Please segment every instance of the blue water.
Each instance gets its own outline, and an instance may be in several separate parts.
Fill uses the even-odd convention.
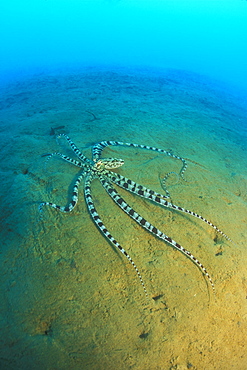
[[[79,0],[34,0],[13,0],[2,2],[0,14],[0,33],[1,37],[0,54],[0,78],[10,77],[14,74],[29,73],[46,70],[50,68],[66,67],[77,65],[115,65],[154,66],[176,68],[196,72],[238,85],[246,89],[247,71],[247,2],[243,0],[177,0],[173,1],[139,0],[93,0],[89,1]]]
[[[247,217],[247,1],[164,1],[109,1],[50,0],[10,1],[0,4],[0,198],[1,202],[0,223],[1,254],[0,259],[0,310],[1,322],[0,369],[124,370],[217,369],[247,369],[246,341],[247,313],[246,303],[247,287],[246,265]],[[140,144],[165,150],[175,156],[134,146],[109,146],[103,150],[102,157],[124,159],[124,165],[112,170],[152,190],[163,194],[162,180],[167,173],[166,187],[170,195],[169,201],[182,208],[162,207],[114,185],[127,203],[146,220],[167,235],[166,241],[175,240],[172,244],[159,239],[136,223],[115,204],[96,178],[92,183],[91,192],[94,206],[109,232],[134,261],[143,279],[147,292],[147,299],[140,281],[132,264],[97,228],[88,211],[83,193],[84,177],[78,189],[78,203],[71,213],[63,213],[46,205],[40,213],[39,206],[42,201],[65,206],[71,199],[79,168],[61,160],[61,156],[48,154],[59,153],[76,160],[76,156],[63,134],[67,134],[85,156],[92,159],[92,145],[105,140]],[[188,166],[181,178],[181,161],[176,156],[184,158]],[[205,267],[215,287],[215,295],[209,281],[203,272]],[[190,252],[185,256],[176,245],[180,245]],[[178,212],[184,208],[201,216]],[[212,224],[221,230],[223,235],[216,231]],[[192,255],[199,260],[194,265]]]

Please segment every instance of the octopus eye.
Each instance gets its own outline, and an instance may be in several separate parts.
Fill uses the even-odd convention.
[[[103,164],[101,160],[97,161],[99,162],[96,162],[94,166],[97,170],[101,168]]]

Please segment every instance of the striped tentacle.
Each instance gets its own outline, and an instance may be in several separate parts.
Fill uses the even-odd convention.
[[[137,148],[145,149],[154,151],[165,154],[166,155],[171,157],[182,161],[182,168],[179,173],[181,177],[185,182],[184,173],[185,172],[187,167],[187,163],[185,159],[179,156],[173,154],[165,150],[140,144],[128,143],[117,141],[101,141],[93,146],[93,150],[92,151],[94,160],[98,160],[100,157],[102,150],[106,147],[110,145],[117,146],[127,146]]]
[[[67,134],[61,134],[57,136],[57,138],[62,137],[64,137],[69,143],[73,151],[79,159],[80,159],[90,165],[91,165],[94,163],[84,155],[78,148],[70,138]]]
[[[62,212],[67,213],[72,211],[76,205],[78,201],[78,188],[80,184],[82,179],[84,178],[86,173],[84,172],[78,176],[75,182],[73,189],[72,199],[70,203],[66,206],[60,206],[50,202],[44,202],[40,203],[39,207],[39,211],[41,212],[43,207],[47,205],[53,208],[57,209]]]
[[[163,199],[167,199],[169,197],[168,196],[156,192],[127,178],[117,173],[111,171],[105,170],[101,173],[106,176],[113,182],[119,186],[131,192],[148,199],[153,199],[149,196],[153,195]]]
[[[164,199],[168,197],[166,195],[162,195],[141,185],[140,185],[129,179],[123,176],[110,171],[108,171],[107,176],[113,182],[124,189],[129,191],[142,197],[150,200],[165,207],[177,210],[178,211],[189,214],[194,217],[198,218],[212,227],[229,241],[233,243],[231,239],[215,225],[200,215],[192,211],[185,209],[170,202]]]
[[[215,225],[200,215],[194,212],[175,205],[169,202],[166,203],[168,203],[167,207],[183,212],[191,215],[192,216],[197,218],[208,224],[208,225],[212,227],[219,233],[227,240],[233,243],[234,243],[230,237],[229,237]],[[160,199],[160,202],[155,200],[156,203],[162,204],[164,200]]]
[[[78,167],[82,168],[86,167],[84,168],[89,168],[89,165],[83,164],[83,163],[69,157],[65,155],[58,152],[56,152],[54,153],[48,154],[47,160],[45,161],[51,160],[49,159],[53,157],[54,156],[58,156],[62,158],[64,160]]]
[[[150,223],[140,215],[131,207],[124,200],[116,190],[111,185],[104,176],[99,176],[100,181],[107,192],[117,205],[127,214],[142,227],[144,228],[157,237],[162,240],[165,241],[184,254],[188,257],[198,266],[208,279],[212,287],[213,291],[215,291],[214,284],[211,277],[204,266],[202,265],[200,261],[187,250],[171,238],[166,235]]]
[[[170,198],[171,200],[171,197],[166,185],[166,182],[171,175],[174,174],[178,177],[177,178],[179,177],[177,173],[173,171],[171,171],[165,175],[163,179],[161,179],[161,185],[165,192],[166,192],[167,198]],[[178,179],[177,180],[178,182]]]
[[[116,240],[109,232],[100,218],[94,205],[93,200],[91,194],[91,183],[94,177],[91,172],[86,176],[85,183],[85,188],[84,190],[85,198],[89,212],[94,222],[99,229],[104,235],[114,246],[118,248],[121,253],[125,256],[134,268],[139,278],[144,290],[146,296],[148,296],[146,288],[144,282],[140,273],[136,265],[130,256],[125,250]]]

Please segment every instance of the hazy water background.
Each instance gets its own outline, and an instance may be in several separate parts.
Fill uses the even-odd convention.
[[[4,369],[175,369],[246,369],[247,289],[246,265],[247,181],[247,125],[246,92],[247,70],[247,1],[50,1],[11,1],[1,4],[0,19],[0,72],[1,80],[0,103],[1,155],[1,352],[0,367]],[[63,140],[56,141],[54,133],[66,132],[89,158],[92,144],[102,140],[118,140],[155,146],[185,157],[188,161],[187,182],[177,181],[176,176],[169,179],[168,186],[174,203],[203,215],[230,236],[234,243],[227,242],[199,220],[160,208],[122,191],[124,197],[137,211],[195,255],[209,271],[217,288],[215,297],[198,269],[184,256],[137,226],[113,204],[97,181],[93,182],[92,191],[96,207],[110,231],[133,258],[143,276],[150,299],[146,301],[141,286],[129,263],[119,256],[93,225],[84,202],[82,185],[78,205],[72,214],[61,214],[46,207],[41,221],[37,204],[47,200],[64,206],[69,196],[78,170],[53,157],[46,165],[42,154],[60,151],[68,155],[73,155]],[[140,183],[160,192],[160,178],[170,171],[179,172],[180,162],[155,153],[121,147],[106,149],[104,156],[124,157],[125,164],[118,172]]]
[[[246,57],[247,13],[247,2],[243,0],[192,0],[188,1],[180,0],[171,1],[113,0],[92,0],[88,1],[74,0],[70,1],[64,0],[58,1],[54,0],[40,1],[11,0],[1,4],[0,21],[1,44],[0,55],[0,70],[10,77],[14,73],[39,71],[51,67],[82,65],[103,64],[154,66],[176,68],[200,73],[238,84],[246,89],[247,69]]]

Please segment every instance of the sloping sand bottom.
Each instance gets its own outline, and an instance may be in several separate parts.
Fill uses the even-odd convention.
[[[1,318],[1,369],[139,369],[143,370],[164,369],[235,369],[247,369],[247,275],[246,271],[247,249],[247,117],[244,100],[218,84],[185,72],[169,71],[162,72],[123,70],[89,70],[43,75],[2,88],[0,117],[1,139]],[[42,219],[37,207],[41,201],[50,201],[62,206],[70,199],[78,168],[55,157],[48,160],[40,155],[57,152],[75,157],[64,137],[56,140],[57,133],[67,133],[84,154],[91,158],[91,144],[104,140],[116,140],[148,145],[167,150],[186,159],[188,164],[184,182],[173,173],[166,181],[173,203],[202,215],[216,225],[234,241],[228,241],[207,224],[189,215],[163,208],[121,189],[119,191],[126,201],[145,218],[192,253],[206,268],[214,281],[216,293],[196,265],[186,256],[144,230],[115,205],[97,180],[93,181],[92,192],[97,210],[108,229],[135,262],[143,278],[148,294],[148,300],[132,265],[109,244],[93,223],[87,210],[83,195],[83,182],[80,187],[78,204],[72,213],[65,214],[48,207],[43,207]],[[103,153],[104,157],[124,158],[126,164],[115,171],[161,193],[160,179],[171,171],[179,173],[182,161],[147,150],[125,147],[108,147]]]

